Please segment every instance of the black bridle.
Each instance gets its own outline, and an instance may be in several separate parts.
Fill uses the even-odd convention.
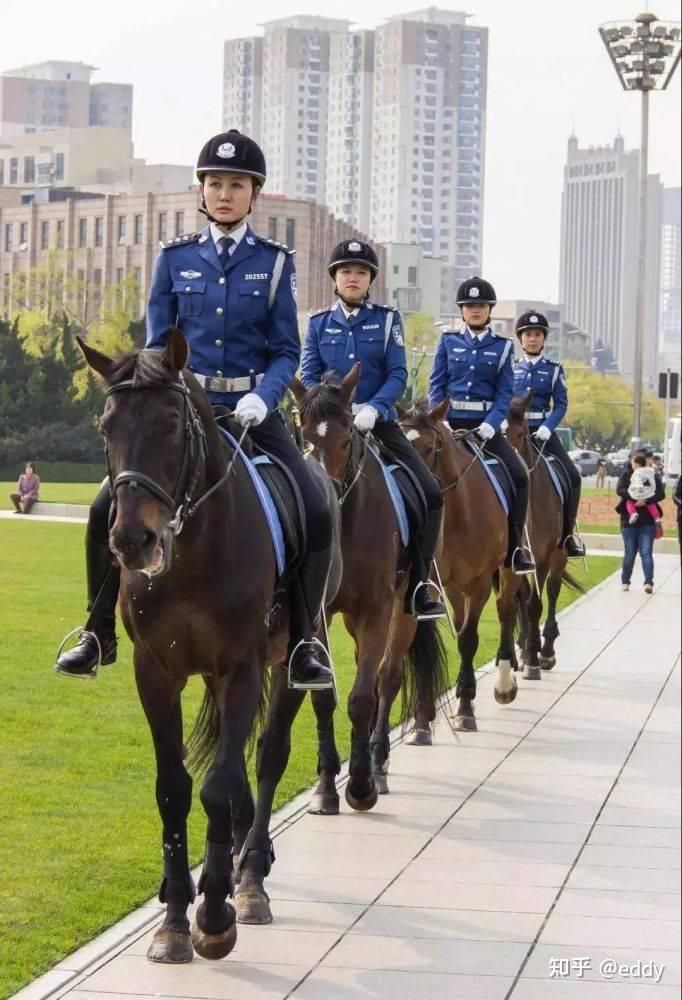
[[[195,494],[201,474],[205,467],[208,452],[204,426],[191,400],[189,389],[180,376],[180,381],[146,386],[137,384],[131,378],[108,387],[107,398],[119,392],[149,388],[164,388],[180,394],[183,402],[184,443],[181,464],[172,493],[167,492],[160,484],[142,472],[125,470],[114,478],[111,468],[108,445],[105,438],[105,451],[108,475],[112,496],[115,504],[118,490],[125,485],[134,490],[140,486],[162,503],[174,515],[168,526],[174,535],[179,535],[185,523],[210,496],[220,488],[227,479],[232,465],[230,461],[224,475],[207,491],[200,498],[195,500]]]

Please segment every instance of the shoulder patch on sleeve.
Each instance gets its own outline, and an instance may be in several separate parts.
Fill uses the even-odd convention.
[[[201,234],[197,232],[189,234],[185,234],[166,241],[160,241],[158,246],[162,249],[168,249],[189,244],[193,242],[197,242]]]

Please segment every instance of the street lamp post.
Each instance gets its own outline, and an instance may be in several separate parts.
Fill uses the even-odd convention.
[[[649,95],[652,90],[665,90],[680,60],[680,24],[676,22],[662,22],[652,13],[642,13],[633,21],[610,22],[601,26],[599,30],[623,89],[641,92],[641,119],[638,263],[633,408],[633,438],[640,442],[642,429],[643,363],[644,350],[646,298],[645,277],[646,271],[647,193],[648,167]]]

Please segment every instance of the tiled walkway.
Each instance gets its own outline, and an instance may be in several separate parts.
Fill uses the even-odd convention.
[[[237,949],[227,961],[170,967],[149,964],[144,957],[152,929],[130,930],[156,914],[153,905],[127,920],[128,939],[102,954],[119,932],[68,960],[20,996],[67,996],[72,1000],[116,1000],[157,997],[215,1000],[498,1000],[639,1000],[677,1000],[680,994],[680,661],[680,559],[660,556],[655,596],[646,598],[639,585],[624,595],[613,576],[562,617],[558,667],[539,682],[523,682],[515,705],[500,708],[493,700],[491,675],[482,678],[477,703],[480,732],[456,738],[442,726],[434,749],[395,748],[392,767],[392,792],[371,814],[322,818],[305,815],[286,825],[275,842],[278,858],[269,885],[277,921],[269,928],[241,928]]]

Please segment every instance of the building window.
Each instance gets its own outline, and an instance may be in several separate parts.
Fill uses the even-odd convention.
[[[24,183],[31,184],[35,182],[35,158],[32,156],[26,156],[24,159]]]
[[[95,247],[102,247],[104,242],[104,221],[103,217],[96,217],[95,220],[94,243]]]
[[[18,183],[18,158],[10,158],[9,181],[10,185]]]
[[[175,236],[181,236],[184,231],[184,211],[177,211],[175,214]]]
[[[56,245],[58,249],[63,249],[64,245],[64,220],[57,220],[56,227]]]
[[[49,221],[42,221],[40,231],[40,247],[43,251],[49,248]]]
[[[5,225],[4,246],[5,252],[12,252],[13,248],[13,225],[9,223]]]
[[[4,185],[4,160],[0,159],[0,187]]]
[[[158,237],[159,241],[165,241],[167,238],[167,213],[163,212],[159,213],[158,220]]]
[[[28,224],[29,223],[23,222],[20,224],[19,235],[19,249],[26,249],[28,245],[28,237],[29,233]]]
[[[417,282],[417,266],[408,266],[408,285],[412,286],[416,286]]]
[[[64,180],[65,158],[63,153],[57,153],[55,157],[55,180]]]
[[[278,221],[276,217],[268,217],[268,238],[272,240],[277,240],[277,225]]]
[[[87,237],[88,227],[86,218],[80,218],[78,221],[78,246],[83,249],[87,244]]]
[[[134,216],[134,245],[141,245],[143,241],[143,215],[139,214]]]
[[[285,244],[291,249],[295,248],[296,230],[296,223],[294,219],[288,218],[286,221],[286,229]]]
[[[117,219],[117,242],[119,246],[125,245],[126,239],[126,216],[120,215]]]

